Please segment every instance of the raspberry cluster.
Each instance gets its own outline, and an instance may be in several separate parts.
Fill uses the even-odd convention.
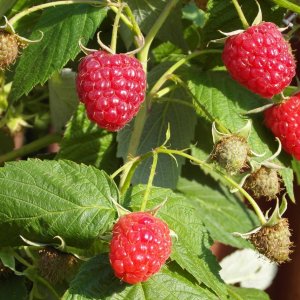
[[[274,23],[267,22],[263,22],[258,25],[250,27],[242,33],[232,36],[226,39],[224,50],[222,56],[223,61],[228,71],[235,80],[253,92],[265,98],[271,98],[275,95],[283,91],[284,88],[288,86],[295,75],[295,61],[289,45],[284,39],[278,28]]]
[[[146,81],[146,77],[141,64],[136,58],[123,54],[118,54],[112,55],[103,51],[97,51],[82,59],[78,71],[76,82],[78,95],[81,101],[85,104],[88,116],[90,120],[96,123],[102,128],[112,131],[117,131],[124,127],[137,113],[141,104],[144,100],[145,96]]]
[[[134,212],[121,217],[114,226],[112,240],[110,246],[110,253],[109,255],[111,264],[116,276],[126,282],[132,284],[145,281],[152,275],[158,272],[170,255],[171,251],[171,243],[170,231],[166,223],[148,213],[142,212]]]

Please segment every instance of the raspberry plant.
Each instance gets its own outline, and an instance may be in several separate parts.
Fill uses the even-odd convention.
[[[290,260],[293,246],[288,220],[283,215],[295,197],[293,192],[294,172],[299,173],[299,111],[297,86],[289,86],[295,73],[295,62],[286,36],[281,29],[287,10],[300,12],[300,7],[288,1],[259,1],[233,0],[185,1],[181,0],[127,1],[92,0],[34,1],[1,1],[0,13],[5,15],[0,31],[0,191],[0,299],[148,299],[269,299],[268,295],[260,290],[233,286],[221,279],[219,262],[210,250],[214,243],[222,243],[237,248],[253,248],[268,260],[281,264]],[[24,138],[23,145],[13,149],[17,136]],[[268,208],[263,212],[259,204],[265,200]],[[277,186],[269,182],[271,172]],[[244,41],[243,47],[237,48],[240,39]],[[223,44],[214,42],[223,39]],[[296,28],[288,32],[291,36]]]

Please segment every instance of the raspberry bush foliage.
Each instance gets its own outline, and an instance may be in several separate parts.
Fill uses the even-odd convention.
[[[67,300],[106,299],[146,300],[159,299],[270,299],[263,290],[234,286],[221,278],[219,261],[212,251],[212,246],[221,243],[238,249],[251,248],[267,260],[282,264],[292,259],[293,239],[285,212],[295,201],[293,190],[299,171],[299,95],[295,76],[297,64],[288,40],[295,33],[291,12],[300,12],[300,6],[286,1],[210,0],[206,1],[160,0],[147,1],[81,0],[64,1],[18,0],[0,0],[0,13],[3,17],[0,31],[0,299],[62,299]],[[274,174],[276,188],[265,174]],[[259,170],[264,170],[264,176],[258,176]]]

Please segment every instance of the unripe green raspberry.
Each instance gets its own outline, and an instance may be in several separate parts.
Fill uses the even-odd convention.
[[[9,33],[5,31],[0,31],[0,70],[3,70],[7,68],[12,64],[13,64],[16,59],[18,55],[18,46],[19,48],[18,41],[16,35]]]
[[[212,157],[217,161],[220,166],[226,170],[226,172],[232,175],[239,173],[247,164],[248,154],[250,150],[245,138],[235,135],[230,135],[232,136],[227,136],[221,139],[215,146]]]
[[[273,200],[280,191],[280,182],[277,170],[269,168],[263,166],[248,177],[245,182],[244,187],[254,198],[266,197],[267,200]]]
[[[76,269],[78,265],[78,261],[76,257],[71,254],[62,252],[50,247],[46,248],[38,251],[40,258],[38,264],[38,268],[41,275],[43,277],[53,284],[59,283],[67,279],[73,274]]]
[[[272,261],[280,264],[286,262],[290,260],[289,256],[292,252],[291,248],[293,244],[290,240],[291,233],[289,227],[288,219],[282,217],[276,225],[272,226],[263,226],[259,231],[255,233],[250,235],[250,240],[257,250],[259,252],[268,258]]]

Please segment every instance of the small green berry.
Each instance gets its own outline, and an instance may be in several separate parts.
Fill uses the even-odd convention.
[[[227,136],[221,139],[215,146],[212,156],[212,158],[216,160],[220,166],[226,170],[230,175],[234,175],[240,172],[243,168],[247,166],[248,153],[250,152],[249,147],[247,143],[245,138],[235,135],[230,135],[232,136]]]
[[[248,177],[245,182],[244,187],[253,197],[257,199],[264,196],[267,200],[273,200],[280,191],[280,182],[277,170],[269,168],[263,166]]]

